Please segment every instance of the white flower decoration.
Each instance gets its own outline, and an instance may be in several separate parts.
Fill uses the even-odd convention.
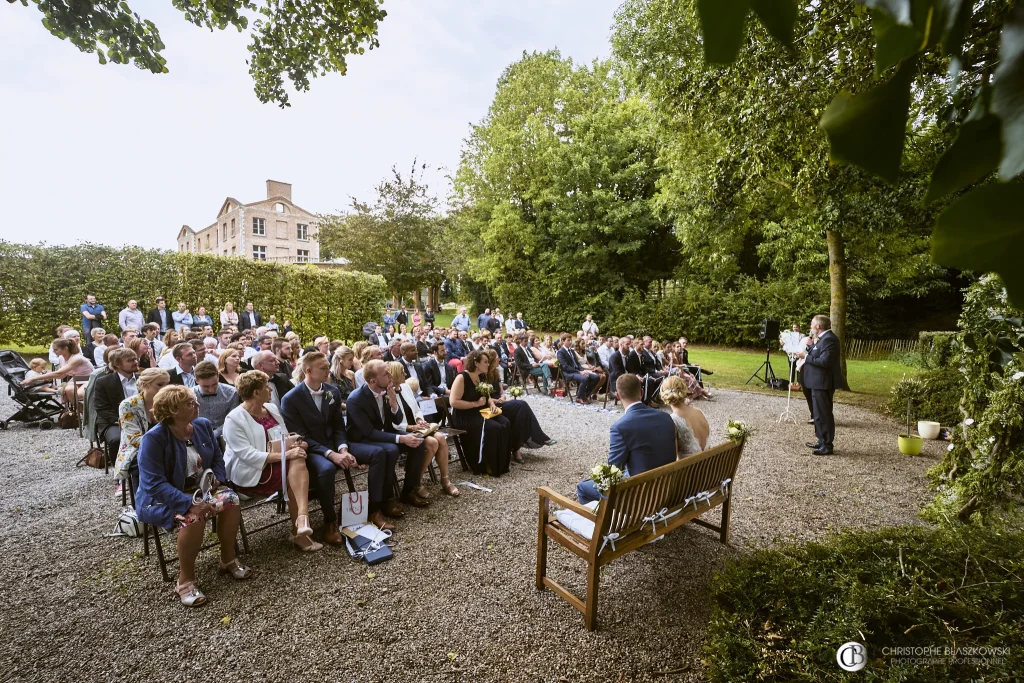
[[[973,425],[975,421],[973,418],[967,418],[964,420],[964,424],[968,426]]]
[[[952,451],[954,448],[954,444],[949,444],[947,448],[948,451]]]
[[[988,440],[988,441],[990,444],[995,443],[996,439],[994,436],[990,436]]]
[[[1018,381],[1024,378],[1024,371],[1019,371],[1015,373],[1011,376],[1012,381]]]

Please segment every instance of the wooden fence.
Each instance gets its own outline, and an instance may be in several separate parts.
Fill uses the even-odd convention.
[[[918,350],[918,339],[897,339],[875,340],[850,339],[846,344],[845,352],[847,360],[883,360],[898,352],[913,352]]]

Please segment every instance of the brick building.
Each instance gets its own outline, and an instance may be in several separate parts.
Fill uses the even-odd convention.
[[[295,263],[314,263],[319,261],[319,248],[317,239],[316,215],[292,203],[292,184],[267,180],[267,199],[246,204],[228,196],[221,205],[216,222],[197,231],[184,224],[178,233],[177,242],[179,252],[208,253],[223,256],[240,256],[262,260]]]

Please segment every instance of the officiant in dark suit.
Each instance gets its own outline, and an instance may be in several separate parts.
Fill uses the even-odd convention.
[[[829,316],[817,315],[811,320],[811,333],[818,339],[806,352],[799,352],[795,356],[806,359],[803,366],[804,382],[811,391],[814,424],[817,441],[807,444],[816,455],[831,455],[834,451],[835,423],[833,409],[833,398],[836,388],[843,386],[840,340],[831,330],[831,322]]]

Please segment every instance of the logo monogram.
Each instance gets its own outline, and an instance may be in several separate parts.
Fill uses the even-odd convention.
[[[853,672],[863,669],[866,664],[867,659],[865,646],[857,642],[851,641],[843,645],[837,650],[836,657],[837,663],[843,670]]]

